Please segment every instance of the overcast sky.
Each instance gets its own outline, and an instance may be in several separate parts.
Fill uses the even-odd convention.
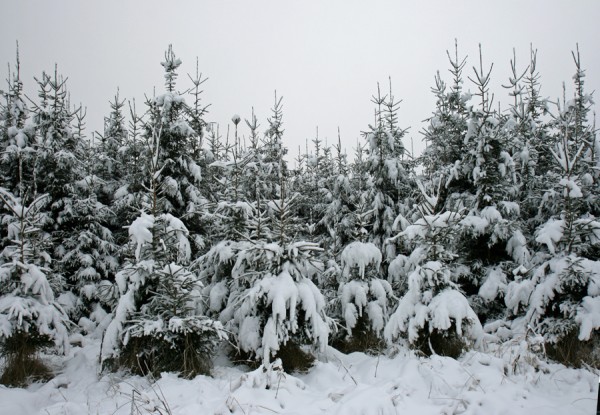
[[[392,77],[394,95],[403,100],[399,113],[401,127],[411,127],[406,144],[413,138],[415,150],[420,150],[422,121],[434,110],[434,98],[430,91],[437,69],[449,80],[446,50],[454,50],[454,39],[458,39],[459,55],[469,55],[467,75],[478,61],[478,43],[482,44],[484,64],[494,63],[492,85],[496,91],[496,100],[508,104],[509,98],[500,86],[508,80],[512,48],[516,49],[518,66],[524,69],[528,61],[530,42],[538,51],[538,68],[542,78],[542,94],[553,99],[562,94],[562,81],[567,82],[567,92],[572,95],[571,76],[575,72],[571,54],[578,43],[587,77],[587,92],[600,89],[600,1],[374,1],[228,1],[126,1],[120,0],[88,1],[4,0],[0,28],[0,53],[5,63],[14,63],[15,41],[19,41],[23,81],[30,97],[36,96],[33,77],[52,70],[57,62],[60,73],[67,77],[73,103],[81,101],[88,110],[88,130],[99,130],[109,110],[108,102],[119,87],[121,98],[136,98],[140,107],[145,93],[151,96],[154,85],[161,92],[163,80],[160,62],[169,43],[182,61],[178,87],[185,89],[190,86],[186,73],[194,73],[197,56],[201,70],[209,79],[205,85],[204,101],[211,104],[208,120],[220,123],[223,134],[233,113],[249,119],[253,105],[263,130],[273,102],[274,89],[284,98],[284,140],[294,157],[306,139],[313,139],[318,125],[321,137],[332,143],[337,140],[337,126],[349,152],[373,118],[373,107],[370,100],[379,82],[387,88],[388,76]],[[7,68],[5,64],[0,70],[1,78],[6,78]],[[473,89],[468,81],[464,87]]]

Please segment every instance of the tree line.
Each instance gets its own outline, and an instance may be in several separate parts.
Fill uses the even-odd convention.
[[[449,80],[437,72],[432,90],[437,102],[422,132],[427,146],[420,156],[405,149],[407,129],[401,126],[399,104],[390,86],[373,95],[374,117],[367,125],[350,161],[339,139],[333,146],[316,135],[290,168],[284,143],[283,100],[278,95],[263,127],[253,111],[250,120],[234,115],[225,138],[217,125],[207,122],[208,106],[202,101],[203,76],[196,70],[187,89],[181,90],[177,81],[181,61],[170,46],[163,57],[164,92],[146,98],[143,109],[115,94],[102,130],[92,141],[85,133],[85,108],[71,106],[66,79],[55,70],[34,79],[39,93],[34,100],[24,95],[18,55],[8,77],[0,109],[0,339],[4,368],[0,382],[14,386],[49,374],[38,354],[39,350],[67,351],[69,347],[95,337],[101,342],[100,363],[105,370],[127,368],[136,373],[175,371],[186,377],[210,373],[212,356],[218,344],[226,344],[234,361],[265,366],[279,357],[286,370],[304,369],[329,344],[341,350],[381,353],[390,348],[408,347],[426,355],[434,353],[455,356],[473,348],[488,349],[519,338],[538,352],[570,365],[598,364],[597,348],[600,323],[600,143],[591,117],[594,100],[584,89],[585,72],[577,49],[574,53],[574,96],[553,102],[541,95],[536,51],[531,49],[529,62],[520,68],[513,56],[506,88],[511,103],[504,109],[495,104],[489,85],[493,68],[484,66],[481,49],[478,64],[466,71],[467,60],[449,52]]]

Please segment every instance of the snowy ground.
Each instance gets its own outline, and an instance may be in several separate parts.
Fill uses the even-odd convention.
[[[172,413],[177,414],[341,414],[345,415],[396,414],[545,414],[595,414],[598,380],[598,375],[587,370],[569,369],[557,364],[544,364],[541,372],[523,364],[516,374],[511,371],[510,359],[501,359],[490,353],[470,352],[458,361],[444,357],[420,358],[403,350],[393,358],[368,356],[361,353],[345,355],[331,349],[321,355],[316,365],[308,374],[294,376],[273,370],[264,372],[261,368],[250,372],[228,365],[224,359],[215,366],[213,378],[200,376],[192,380],[182,380],[171,374],[165,374],[154,383],[144,378],[111,374],[98,377],[98,342],[92,341],[84,347],[73,349],[67,358],[63,371],[48,383],[33,385],[26,389],[10,389],[0,386],[0,414],[42,414],[51,415]]]

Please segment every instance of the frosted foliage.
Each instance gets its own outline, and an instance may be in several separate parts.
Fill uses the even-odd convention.
[[[481,216],[475,215],[471,215],[464,218],[460,223],[465,227],[471,229],[472,233],[476,236],[484,234],[486,230],[489,225],[489,221]]]
[[[229,291],[227,285],[223,280],[213,286],[209,294],[209,306],[210,310],[217,312],[221,310],[223,306],[226,302]]]
[[[279,350],[279,346],[280,340],[277,332],[277,328],[275,323],[271,317],[269,317],[263,331],[262,346],[262,359],[264,364],[269,364],[271,354]],[[260,349],[257,351],[261,351]]]
[[[344,278],[348,278],[350,274],[350,270],[354,267],[358,267],[359,275],[363,280],[365,276],[365,270],[367,266],[372,266],[376,269],[378,269],[382,260],[382,256],[380,250],[372,243],[352,242],[345,247],[341,255],[341,261]]]
[[[394,182],[396,182],[398,178],[399,169],[398,168],[398,164],[396,160],[394,159],[389,159],[384,161],[385,165],[387,169],[387,174],[388,178]]]
[[[201,182],[202,178],[201,169],[194,161],[190,160],[186,163],[188,163],[188,169],[194,179],[195,179],[197,183]]]
[[[152,242],[153,235],[152,234],[152,229],[154,225],[154,217],[143,212],[142,212],[140,216],[133,221],[129,227],[129,236],[131,241],[136,245],[135,254],[136,261],[139,261],[141,256],[141,251],[144,244]]]
[[[165,177],[162,184],[162,188],[164,192],[168,195],[173,197],[178,195],[179,191],[179,185],[177,181],[171,177]]]
[[[342,311],[346,324],[346,328],[349,334],[352,335],[352,330],[356,325],[358,318],[362,316],[364,311],[366,311],[371,327],[374,331],[379,333],[384,327],[385,320],[387,319],[388,301],[388,296],[392,296],[392,290],[391,286],[387,281],[379,279],[372,279],[368,281],[353,280],[343,284],[340,287]]]
[[[432,287],[431,282],[439,279],[449,281],[449,272],[438,261],[430,261],[425,264],[416,268],[408,277],[408,292],[400,299],[397,309],[391,316],[385,327],[384,334],[388,341],[392,342],[403,333],[408,334],[408,339],[411,343],[417,340],[420,330],[424,328],[427,322],[430,332],[434,329],[445,331],[451,327],[451,322],[455,323],[456,331],[459,336],[465,335],[472,340],[478,342],[483,334],[480,322],[464,295],[454,288],[447,288],[436,295],[426,287]],[[468,329],[463,331],[465,324]]]
[[[420,207],[423,211],[429,215],[433,213],[433,208],[438,204],[439,196],[434,194],[430,195],[425,187],[421,181],[417,179],[417,186],[420,192],[424,199],[425,203],[421,203]]]
[[[246,352],[252,352],[257,351],[261,347],[260,328],[260,319],[255,316],[246,316],[240,324],[238,336],[239,341],[239,345],[242,350]]]
[[[195,131],[193,129],[189,124],[187,121],[180,119],[181,120],[176,120],[171,126],[170,128],[173,133],[182,135],[188,137],[195,135]]]
[[[166,93],[156,97],[154,100],[154,104],[161,108],[162,121],[165,123],[168,121],[168,117],[172,110],[173,105],[179,105],[185,102],[184,98],[180,95],[176,93]]]
[[[327,344],[329,329],[324,311],[325,299],[319,290],[307,276],[311,275],[309,269],[308,252],[317,249],[314,243],[300,242],[288,245],[284,248],[275,243],[260,243],[238,242],[224,244],[203,258],[210,262],[222,255],[221,259],[232,262],[235,256],[235,261],[231,274],[227,305],[220,313],[220,319],[230,326],[237,335],[240,347],[268,363],[271,355],[294,334],[302,332],[323,350]],[[212,286],[219,291],[213,299],[211,294],[211,304],[217,307],[226,295],[223,283],[216,282]],[[285,260],[280,264],[284,254],[293,260]]]
[[[584,341],[590,339],[593,330],[596,330],[600,328],[600,296],[594,297],[585,296],[577,312],[575,319],[580,325],[579,339]]]
[[[507,287],[507,283],[506,276],[502,270],[498,267],[496,267],[491,269],[488,273],[487,277],[484,282],[481,286],[478,293],[480,297],[487,301],[492,301],[496,299],[500,294],[505,294]]]
[[[178,261],[184,262],[188,262],[191,257],[191,249],[189,241],[187,237],[189,233],[188,230],[181,220],[169,214],[164,214],[160,216],[167,222],[167,233],[174,233],[176,237],[177,242],[178,254]]]
[[[427,258],[427,248],[418,245],[411,253],[410,256],[398,255],[390,264],[388,268],[388,276],[394,281],[402,281],[420,264]]]
[[[176,243],[175,247],[177,250],[177,260],[184,263],[191,259],[191,247],[188,238],[189,234],[188,230],[181,220],[169,214],[163,214],[156,217],[142,212],[140,216],[133,221],[129,227],[129,236],[132,243],[135,244],[135,259],[139,262],[142,258],[142,251],[145,246],[152,243],[154,230],[157,221],[163,221],[166,225],[166,233],[173,236]]]
[[[509,240],[507,241],[506,250],[507,253],[512,256],[513,260],[518,264],[522,265],[527,263],[530,259],[531,254],[527,248],[527,242],[523,233],[519,230],[515,230]]]
[[[546,245],[550,253],[554,254],[556,250],[556,246],[558,242],[562,239],[565,225],[565,221],[563,220],[550,219],[537,231],[536,236],[536,242],[541,243]]]
[[[46,335],[51,338],[59,349],[63,351],[68,351],[68,336],[65,324],[66,317],[60,305],[55,301],[53,292],[43,271],[34,264],[23,264],[19,262],[6,264],[0,268],[0,284],[7,284],[9,278],[15,270],[13,266],[16,265],[20,271],[20,284],[10,293],[0,297],[0,338],[11,337],[15,332],[20,331],[31,332],[34,328],[40,335]]]
[[[101,347],[101,360],[115,356],[118,352],[121,338],[124,326],[129,316],[135,309],[135,305],[133,295],[133,290],[130,289],[120,297],[119,301],[113,313],[112,318],[105,332]]]
[[[474,215],[468,216],[461,221],[461,224],[466,227],[471,227],[475,235],[480,235],[486,232],[487,228],[494,223],[502,222],[504,219],[499,210],[494,206],[487,206],[480,211],[478,215]],[[508,215],[518,214],[518,207],[514,204],[504,203],[502,206]]]
[[[373,301],[368,303],[367,310],[367,314],[369,318],[371,325],[372,329],[377,333],[379,333],[383,330],[385,322],[386,315],[386,311],[381,307],[379,303]]]
[[[597,329],[600,321],[600,311],[598,300],[600,292],[597,285],[600,281],[600,262],[580,257],[572,254],[567,256],[559,256],[542,263],[535,271],[531,279],[516,280],[508,284],[505,300],[507,308],[517,315],[521,307],[526,310],[525,318],[530,324],[535,325],[543,319],[550,308],[559,307],[565,319],[574,317],[580,327],[579,339],[588,340],[592,331]],[[573,299],[564,301],[559,305],[555,305],[556,299],[562,296],[568,296],[571,291],[580,289],[585,288],[588,295],[581,300]]]
[[[462,325],[464,321],[468,323],[468,327],[471,339],[479,339],[483,333],[481,325],[477,316],[469,304],[467,299],[458,290],[448,289],[443,291],[432,299],[429,305],[429,319],[430,327],[444,331],[450,328],[452,321],[456,326],[456,331],[459,336],[463,336],[463,330]]]
[[[583,143],[573,157],[569,156],[568,151],[565,151],[568,147],[567,143],[563,141],[562,143],[557,143],[554,150],[551,148],[549,149],[552,154],[562,170],[566,173],[570,173],[573,168],[576,164],[579,157],[584,147]]]
[[[563,189],[563,196],[566,198],[582,198],[583,194],[579,185],[576,181],[565,177],[560,180],[559,184]]]
[[[388,272],[389,278],[393,281],[401,281],[403,277],[407,274],[408,257],[402,255],[398,255],[395,259],[391,261],[388,267]]]
[[[526,279],[524,280],[516,280],[509,283],[506,290],[505,301],[506,306],[513,314],[517,314],[521,306],[525,306],[528,304],[530,296],[534,288],[534,284],[532,280]]]

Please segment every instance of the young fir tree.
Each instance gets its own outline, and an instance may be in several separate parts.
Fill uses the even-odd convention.
[[[337,257],[345,246],[353,240],[353,203],[355,194],[355,190],[352,185],[352,178],[346,155],[341,145],[341,138],[338,136],[338,143],[334,146],[335,154],[333,161],[333,173],[327,188],[328,196],[328,201],[324,207],[324,212],[320,224],[326,231],[323,244],[329,247],[333,257]]]
[[[64,352],[68,349],[67,329],[67,316],[57,302],[48,276],[51,259],[47,250],[51,248],[50,235],[42,230],[49,222],[48,215],[44,211],[49,201],[48,195],[38,195],[32,191],[32,170],[35,151],[33,147],[35,128],[28,118],[27,109],[23,100],[18,50],[16,72],[9,75],[6,103],[2,112],[0,133],[2,152],[1,163],[2,185],[0,189],[0,222],[2,226],[2,241],[0,257],[0,355],[6,360],[0,383],[11,386],[23,386],[33,380],[46,379],[51,371],[37,356],[41,348],[54,344],[57,349]]]
[[[515,52],[511,61],[511,74],[508,85],[503,86],[510,90],[509,94],[513,99],[505,123],[505,128],[510,132],[512,149],[510,149],[515,164],[514,168],[518,190],[515,200],[519,203],[521,210],[521,216],[528,226],[528,231],[532,225],[536,226],[535,221],[543,190],[545,186],[544,179],[545,174],[550,168],[547,147],[552,145],[552,138],[548,133],[548,123],[543,120],[543,115],[547,113],[547,102],[540,97],[540,76],[537,70],[537,52],[530,48],[530,65],[522,72],[517,71]]]
[[[23,99],[23,85],[20,75],[20,63],[18,49],[17,50],[15,73],[10,73],[10,65],[6,92],[2,91],[2,98],[4,102],[0,102],[0,177],[2,181],[3,188],[18,197],[27,197],[25,191],[32,182],[31,174],[35,151],[32,146],[34,140],[35,128],[29,117],[28,109]],[[12,243],[6,230],[3,226],[0,230],[0,249]],[[11,214],[3,204],[0,208],[0,214]]]
[[[184,95],[176,90],[177,71],[182,62],[175,55],[170,45],[161,64],[165,72],[165,93],[157,96],[148,102],[148,118],[144,123],[144,138],[146,142],[146,150],[154,154],[153,136],[158,134],[160,151],[157,153],[163,179],[164,209],[175,216],[185,218],[186,225],[190,231],[194,250],[201,249],[203,242],[201,235],[201,212],[206,202],[200,188],[202,179],[201,170],[192,155],[198,139],[198,132],[190,125],[191,120],[198,129],[199,119],[190,120],[189,116],[190,110],[184,99]]]
[[[390,80],[390,95],[382,96],[378,84],[378,93],[371,101],[376,105],[375,118],[375,124],[369,126],[369,131],[364,134],[368,144],[366,165],[370,178],[368,182],[365,198],[370,204],[372,226],[369,233],[369,239],[383,252],[385,264],[396,256],[396,246],[386,241],[393,236],[393,225],[402,205],[407,203],[412,191],[411,186],[410,169],[408,165],[407,154],[402,140],[406,132],[398,127],[397,112],[400,102],[396,101],[392,93]]]
[[[174,92],[175,71],[181,62],[169,48],[162,64],[165,69],[166,92],[152,100],[150,119],[145,126],[146,152],[142,154],[146,175],[143,185],[147,193],[141,197],[142,212],[129,226],[130,247],[129,257],[122,268],[117,274],[115,292],[119,296],[112,313],[112,320],[108,326],[103,340],[101,358],[103,362],[110,362],[116,367],[126,367],[136,372],[157,374],[163,371],[175,371],[186,377],[209,372],[211,365],[211,355],[217,342],[226,336],[220,324],[202,314],[202,285],[196,274],[191,271],[192,245],[190,232],[183,220],[175,215],[196,212],[185,212],[186,201],[196,201],[197,189],[191,182],[197,178],[196,164],[185,155],[186,144],[193,134],[193,130],[179,114],[184,105],[182,97]]]
[[[314,146],[313,151],[309,153],[307,145],[306,153],[303,157],[305,169],[298,169],[291,179],[290,188],[301,195],[298,205],[298,215],[307,218],[306,228],[302,231],[304,236],[320,243],[328,241],[329,233],[323,221],[328,204],[332,202],[332,194],[334,182],[334,164],[331,149],[319,136],[317,127],[315,139],[311,140]]]
[[[251,188],[256,164],[252,163],[255,156],[254,150],[243,149],[241,145],[241,139],[238,132],[238,126],[241,120],[240,116],[236,114],[231,118],[234,125],[234,137],[232,145],[226,145],[225,159],[215,161],[209,165],[214,176],[220,177],[223,188],[222,193],[215,194],[217,199],[213,215],[212,233],[214,241],[246,239],[250,237],[252,219],[256,208],[252,203],[255,197]]]
[[[32,148],[32,144],[35,131],[34,126],[29,117],[29,111],[24,101],[23,83],[20,77],[20,62],[19,53],[17,49],[15,72],[11,74],[9,66],[9,76],[7,80],[7,91],[2,94],[6,102],[0,103],[0,124],[0,175],[2,179],[3,187],[19,197],[24,196],[23,189],[32,183],[32,165],[34,152]]]
[[[348,352],[356,351],[379,352],[383,346],[382,338],[384,328],[389,316],[388,303],[393,296],[391,284],[386,280],[381,278],[381,268],[382,256],[380,251],[373,243],[354,241],[345,246],[340,256],[341,266],[337,276],[338,288],[337,297],[334,301],[337,306],[335,312],[343,324],[345,336],[334,344],[342,350]]]
[[[569,364],[580,365],[584,363],[598,365],[598,358],[590,353],[598,345],[596,331],[599,327],[594,316],[599,299],[597,287],[600,238],[600,224],[588,202],[597,203],[596,183],[589,169],[598,162],[590,148],[595,139],[586,117],[591,101],[589,96],[583,94],[580,77],[582,73],[578,55],[574,55],[577,72],[575,76],[575,99],[563,102],[554,118],[553,127],[555,145],[548,150],[554,161],[552,168],[547,174],[547,189],[541,200],[540,216],[547,218],[535,231],[535,241],[542,246],[535,258],[535,266],[529,278],[515,280],[507,287],[506,306],[515,314],[524,308],[525,318],[523,322],[536,328],[548,343],[547,350],[552,356]],[[583,108],[578,103],[586,103]]]
[[[255,185],[257,208],[266,211],[266,220],[254,228],[248,237],[216,244],[210,251],[198,260],[200,275],[208,282],[206,291],[210,298],[209,309],[233,335],[238,355],[268,366],[274,356],[282,359],[284,369],[288,371],[308,368],[312,358],[300,349],[300,345],[311,344],[323,349],[327,343],[329,331],[328,320],[325,314],[325,299],[313,281],[322,270],[322,266],[314,255],[321,250],[316,243],[297,240],[298,228],[295,203],[297,195],[288,195],[286,175],[287,170],[283,157],[286,151],[282,143],[281,114],[281,100],[276,100],[274,116],[271,120],[255,170],[258,176]]]
[[[50,198],[46,195],[32,197],[28,205],[21,204],[23,200],[4,188],[0,188],[0,201],[9,213],[2,215],[2,223],[7,225],[8,237],[11,241],[2,252],[2,264],[0,270],[0,354],[6,361],[0,383],[11,386],[23,386],[33,380],[47,379],[51,372],[44,363],[39,360],[38,355],[41,348],[54,344],[58,350],[64,352],[68,351],[67,315],[56,301],[53,289],[47,277],[49,269],[50,255],[46,250],[49,246],[49,236],[40,230],[48,219],[43,211]]]
[[[518,201],[518,182],[516,176],[515,163],[514,124],[498,110],[493,109],[493,96],[489,91],[490,77],[493,65],[488,70],[484,70],[480,51],[479,68],[473,68],[474,76],[471,80],[476,88],[475,97],[481,101],[469,111],[468,125],[465,137],[465,155],[461,163],[470,169],[469,179],[471,188],[465,195],[465,207],[469,211],[460,222],[461,234],[457,243],[463,253],[461,261],[470,269],[459,281],[482,320],[499,313],[499,305],[490,301],[489,293],[482,297],[477,295],[488,278],[494,278],[497,272],[508,275],[515,269],[522,265],[527,265],[529,257]]]
[[[273,231],[264,231],[265,239],[235,242],[229,241],[218,244],[199,260],[202,277],[212,278],[210,293],[210,308],[233,334],[238,350],[250,359],[268,365],[274,356],[281,358],[285,370],[306,369],[306,363],[298,364],[304,354],[297,346],[304,344],[314,344],[322,350],[328,342],[329,329],[325,312],[325,299],[312,280],[322,268],[313,254],[321,249],[315,244],[303,241],[292,241],[288,236],[290,201],[285,200],[272,203],[273,215]]]
[[[97,154],[89,145],[89,141],[87,148],[82,148],[78,155],[81,165],[78,174],[82,176],[69,186],[69,198],[63,199],[65,208],[58,218],[59,229],[54,232],[56,262],[55,269],[63,278],[66,284],[65,291],[59,298],[69,312],[72,319],[77,322],[81,321],[87,331],[91,330],[99,321],[90,320],[91,316],[101,316],[105,313],[96,314],[102,295],[99,291],[102,279],[113,281],[115,273],[119,265],[118,247],[115,242],[111,229],[114,214],[100,199],[102,195],[102,185],[107,182],[94,174],[94,164]],[[73,136],[83,144],[84,140],[83,133],[85,112],[80,111],[75,116],[76,122]]]
[[[100,141],[97,145],[94,163],[93,164],[93,173],[98,177],[100,186],[98,194],[99,199],[104,205],[109,206],[113,203],[117,189],[124,184],[124,179],[128,170],[126,159],[128,147],[128,132],[125,123],[125,116],[124,112],[125,100],[121,100],[118,91],[113,100],[109,103],[111,110],[110,114],[105,118],[104,125],[104,130],[102,135],[98,134]]]
[[[412,223],[401,215],[398,219],[402,230],[395,238],[403,240],[410,255],[398,255],[389,265],[389,278],[401,287],[399,291],[403,293],[396,310],[391,316],[385,328],[385,337],[391,344],[406,335],[409,345],[428,355],[434,353],[458,357],[468,346],[481,340],[482,331],[479,319],[461,290],[458,280],[469,271],[457,260],[459,256],[456,248],[460,230],[459,224],[464,215],[464,211],[444,210],[438,213],[440,193],[428,191],[422,183],[418,182],[422,201],[417,205],[418,219]]]
[[[423,167],[424,176],[434,189],[439,189],[438,205],[434,207],[435,212],[440,212],[445,208],[455,211],[460,209],[463,202],[463,192],[470,192],[471,186],[469,178],[470,172],[462,163],[464,155],[464,143],[467,132],[467,125],[469,110],[468,103],[472,96],[463,90],[463,71],[466,64],[466,57],[459,60],[457,44],[455,47],[455,53],[453,58],[447,51],[452,79],[450,89],[438,72],[435,78],[435,87],[431,89],[436,96],[436,108],[423,133],[424,139],[427,145],[423,153],[418,159],[419,164]]]

